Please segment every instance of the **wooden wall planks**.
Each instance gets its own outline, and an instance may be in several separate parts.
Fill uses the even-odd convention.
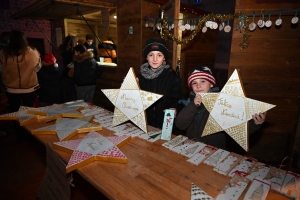
[[[299,46],[300,42],[300,32],[299,25],[291,25],[291,20],[295,13],[282,13],[281,17],[283,22],[279,28],[274,25],[278,15],[271,15],[270,18],[273,23],[272,28],[256,28],[255,32],[250,32],[250,40],[249,47],[243,50],[238,47],[242,40],[242,34],[238,31],[233,31],[230,60],[228,73],[229,77],[234,70],[238,68],[240,77],[243,83],[244,89],[247,97],[277,105],[276,107],[268,111],[266,123],[256,137],[252,141],[250,150],[247,154],[263,161],[276,162],[281,162],[285,156],[292,157],[292,150],[294,143],[299,117],[300,99],[299,100],[300,92],[300,50]],[[258,13],[264,10],[264,21],[268,20],[269,17],[267,13],[273,11],[286,10],[299,9],[300,3],[287,3],[283,4],[277,3],[267,3],[259,4],[254,0],[237,0],[235,12],[243,12],[250,15],[254,10]],[[253,22],[256,22],[262,17],[256,16]],[[252,22],[252,16],[249,16],[249,21]],[[238,21],[235,20],[234,27]]]

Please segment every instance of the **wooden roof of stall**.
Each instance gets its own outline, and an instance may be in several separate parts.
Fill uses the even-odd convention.
[[[101,11],[101,9],[113,8],[117,7],[114,1],[106,2],[108,1],[100,1],[74,0],[38,0],[21,10],[11,16],[11,18],[16,19],[44,19],[53,20],[67,18],[74,16],[79,15],[78,8],[83,15],[85,14],[97,12]]]

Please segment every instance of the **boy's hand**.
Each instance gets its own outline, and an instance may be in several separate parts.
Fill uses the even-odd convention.
[[[194,101],[195,105],[200,106],[202,102],[202,98],[201,95],[196,94],[195,99],[194,97]]]
[[[265,120],[266,116],[266,112],[262,113],[261,113],[253,115],[252,118],[253,119],[255,124],[257,125],[262,124]]]

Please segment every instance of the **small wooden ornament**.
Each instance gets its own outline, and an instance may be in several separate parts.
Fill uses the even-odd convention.
[[[290,171],[288,171],[284,180],[280,192],[292,198],[300,198],[300,175],[292,172]]]
[[[198,200],[200,199],[203,200],[201,199],[206,200],[214,200],[214,198],[213,198],[200,188],[193,183],[191,185],[191,200]]]
[[[199,150],[201,151],[195,154],[190,158],[186,161],[189,162],[195,165],[199,165],[200,164],[205,160],[217,150],[218,149],[212,146],[206,145],[203,149]]]
[[[194,143],[193,143],[186,148],[182,151],[179,153],[181,154],[189,158],[190,158],[200,151],[201,150],[207,145],[205,144],[200,142],[196,142]]]
[[[263,163],[259,162],[257,162],[254,166],[249,172],[249,174],[245,177],[247,178],[251,180],[251,181],[256,177],[265,178],[269,172],[270,171],[270,167],[267,165]]]
[[[195,143],[195,141],[188,139],[186,140],[181,143],[180,143],[177,145],[173,147],[169,148],[169,150],[170,150],[178,154],[179,154],[190,146],[194,143]]]
[[[251,200],[256,199],[265,200],[270,189],[271,183],[268,181],[258,177],[256,177],[252,182],[244,197],[244,200]]]
[[[234,175],[221,191],[220,193],[216,198],[216,200],[238,200],[242,193],[246,188],[250,182],[250,180],[244,177],[242,177],[236,174],[237,175]]]
[[[204,161],[204,165],[205,164],[215,167],[216,166],[227,157],[230,153],[231,152],[221,149],[219,149],[215,152],[209,157]]]
[[[244,177],[248,175],[248,173],[257,161],[257,160],[247,156],[244,156],[239,162],[231,171],[228,175],[228,176],[232,177],[236,174],[237,174],[242,177]]]
[[[161,145],[165,147],[167,148],[171,148],[174,147],[188,139],[188,137],[180,135],[177,136],[169,141],[166,142]]]
[[[267,180],[271,182],[271,189],[273,190],[280,191],[282,185],[287,172],[287,171],[277,168],[271,166],[270,169],[270,170],[268,174],[265,178]]]
[[[235,153],[231,152],[227,157],[216,166],[213,170],[221,174],[226,175],[231,172],[231,171],[238,163],[238,162],[244,157],[240,155]]]

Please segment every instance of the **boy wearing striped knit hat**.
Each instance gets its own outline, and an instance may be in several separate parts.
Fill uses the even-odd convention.
[[[189,72],[188,77],[188,84],[190,91],[191,89],[189,100],[181,100],[178,102],[184,104],[185,107],[178,113],[176,117],[175,122],[176,127],[182,130],[186,130],[186,135],[189,139],[193,139],[215,147],[223,149],[228,151],[228,147],[226,144],[226,132],[222,131],[217,133],[202,137],[201,136],[208,118],[209,117],[209,113],[202,103],[202,97],[197,93],[219,92],[218,87],[215,87],[216,81],[212,73],[211,69],[206,66],[197,66]],[[261,113],[253,115],[253,119],[249,121],[249,129],[251,134],[257,131],[265,120],[266,113]]]

